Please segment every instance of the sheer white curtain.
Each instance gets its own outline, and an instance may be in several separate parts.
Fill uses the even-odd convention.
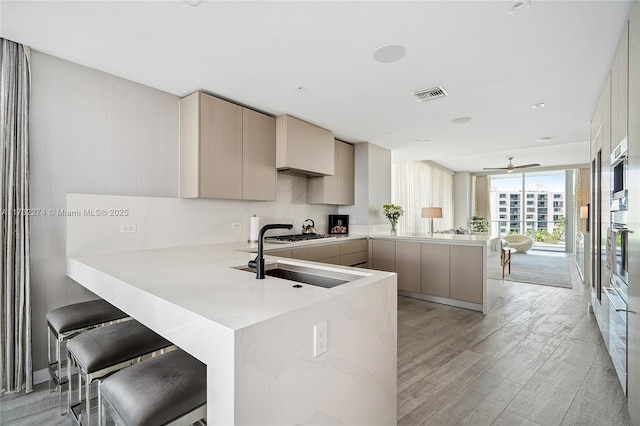
[[[399,231],[405,233],[429,233],[430,221],[421,217],[422,207],[442,207],[443,219],[434,219],[434,230],[442,230],[451,228],[453,223],[453,173],[428,162],[409,162],[392,164],[392,202],[404,208],[404,214],[400,219],[398,225]]]

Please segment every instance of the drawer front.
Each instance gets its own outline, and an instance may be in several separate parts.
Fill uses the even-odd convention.
[[[360,239],[358,240],[347,241],[340,243],[340,254],[342,255],[359,252],[368,250],[368,239]]]
[[[318,259],[317,262],[323,263],[336,265],[340,265],[340,256],[334,256],[328,258]]]
[[[307,260],[311,260],[313,261],[332,257],[339,256],[339,244],[329,244],[327,245],[323,245],[308,247],[303,247],[295,249],[292,249],[291,257],[296,259]]]
[[[279,250],[271,250],[265,251],[265,254],[273,256],[283,257],[287,258],[291,258],[292,256],[292,250],[290,249],[281,249]]]
[[[340,256],[340,264],[346,266],[353,266],[368,262],[368,251],[362,251],[360,252],[345,254]]]

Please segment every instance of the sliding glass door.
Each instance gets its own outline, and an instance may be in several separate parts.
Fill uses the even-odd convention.
[[[504,235],[511,234],[524,234],[534,237],[534,249],[565,251],[566,216],[565,171],[555,171],[491,175],[491,218],[492,234]]]

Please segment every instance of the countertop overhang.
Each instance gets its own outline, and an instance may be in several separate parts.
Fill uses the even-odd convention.
[[[229,329],[236,330],[353,290],[394,274],[391,273],[292,259],[279,259],[283,262],[331,271],[344,271],[362,277],[334,288],[323,288],[304,284],[298,288],[292,287],[296,282],[272,277],[258,280],[253,273],[236,269],[255,257],[256,244],[244,243],[227,243],[210,245],[143,250],[67,257],[67,275],[91,290],[102,295],[125,284],[135,289],[134,294],[129,294],[127,303],[154,304],[161,300],[168,302]],[[267,245],[266,250],[293,246],[298,247],[337,241],[334,239],[297,243]],[[265,252],[266,263],[275,262],[278,258]]]

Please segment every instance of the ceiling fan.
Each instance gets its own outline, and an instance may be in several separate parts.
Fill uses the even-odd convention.
[[[483,168],[483,170],[496,171],[504,170],[508,173],[513,173],[513,171],[517,169],[521,169],[537,167],[541,166],[541,164],[535,163],[523,165],[515,166],[513,165],[511,159],[512,161],[513,157],[509,157],[509,163],[507,167],[495,168]]]

